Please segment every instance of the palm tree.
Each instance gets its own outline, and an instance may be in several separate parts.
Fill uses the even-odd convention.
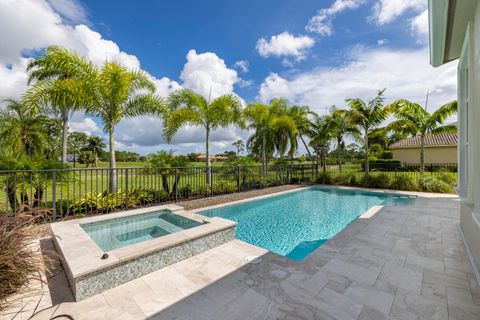
[[[84,105],[81,95],[86,81],[93,81],[96,70],[91,62],[79,56],[75,52],[56,46],[51,46],[45,50],[45,55],[30,62],[27,68],[29,72],[29,83],[34,83],[24,96],[24,101],[29,104],[34,105],[40,104],[48,110],[60,115],[60,119],[62,123],[62,149],[61,158],[64,163],[66,161],[67,149],[69,114],[75,110],[81,109]]]
[[[245,145],[242,139],[240,139],[236,141],[231,144],[236,147],[237,151],[237,156],[239,156],[241,152],[243,152],[245,149]]]
[[[404,99],[393,102],[392,107],[398,120],[397,120],[386,126],[386,129],[403,134],[420,137],[420,172],[423,173],[425,168],[425,136],[429,134],[433,135],[443,133],[457,133],[457,124],[451,124],[443,125],[446,119],[457,113],[457,101],[450,102],[442,106],[434,112],[430,113],[417,103],[414,103]]]
[[[94,157],[94,163],[95,167],[98,167],[98,161],[99,155],[105,150],[103,149],[107,146],[103,143],[103,138],[96,136],[91,136],[87,138],[87,143],[84,149],[85,150],[93,153]]]
[[[48,129],[52,120],[45,115],[40,113],[38,109],[28,107],[24,104],[18,101],[11,99],[7,99],[4,108],[0,110],[0,140],[3,147],[1,148],[9,149],[14,152],[21,150],[28,156],[32,156],[36,154],[42,153],[51,146],[53,142],[49,134]]]
[[[179,89],[170,94],[168,103],[170,111],[165,118],[165,124],[164,135],[169,142],[180,128],[186,125],[202,126],[205,131],[206,165],[206,183],[210,185],[211,177],[210,167],[209,144],[210,136],[211,132],[221,127],[225,127],[234,124],[243,126],[242,120],[241,105],[239,98],[232,94],[228,94],[218,97],[211,101],[207,101],[203,96],[188,89]]]
[[[342,150],[344,147],[344,140],[345,136],[349,136],[358,137],[360,133],[357,127],[351,120],[349,114],[347,110],[336,109],[335,107],[331,107],[331,115],[328,119],[328,125],[332,135],[336,138],[337,146],[337,159],[339,167],[339,171],[342,172]]]
[[[366,102],[358,98],[352,99],[347,97],[346,101],[350,108],[350,116],[352,123],[356,124],[359,130],[362,131],[365,155],[365,172],[369,173],[369,137],[370,133],[386,119],[392,111],[392,106],[384,106],[384,93],[385,89],[378,91],[376,97],[370,101]]]
[[[307,152],[310,157],[312,156],[307,144],[304,139],[304,136],[307,135],[308,130],[310,123],[308,116],[312,113],[308,106],[300,106],[294,105],[296,106],[291,107],[289,111],[289,115],[293,118],[296,124],[298,130],[297,135],[302,142]]]
[[[298,131],[295,121],[288,113],[288,109],[286,107],[285,100],[279,99],[273,99],[269,105],[258,103],[252,103],[243,111],[248,124],[248,129],[255,131],[249,138],[247,144],[253,152],[260,155],[262,166],[262,172],[266,174],[267,156],[271,156],[276,152],[282,157],[289,148],[289,154],[292,158],[296,150],[296,139]]]
[[[94,83],[89,85],[86,91],[90,93],[90,98],[87,102],[87,113],[102,120],[103,124],[104,130],[109,136],[110,170],[110,179],[109,186],[110,192],[116,192],[117,189],[116,176],[115,140],[114,135],[115,127],[121,120],[147,114],[154,114],[158,115],[164,112],[164,104],[162,99],[154,94],[156,86],[145,72],[138,70],[131,71],[116,63],[107,61],[96,75]]]
[[[331,128],[329,124],[331,121],[331,115],[324,115],[320,116],[317,114],[312,112],[313,119],[310,124],[308,131],[308,135],[310,138],[310,145],[315,151],[317,155],[317,169],[318,167],[318,158],[320,157],[322,167],[324,172],[326,171],[326,157],[330,145],[330,141],[334,138]]]

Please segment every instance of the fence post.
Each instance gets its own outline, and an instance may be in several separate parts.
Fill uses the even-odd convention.
[[[56,171],[53,171],[52,174],[52,210],[53,222],[57,221],[56,220]]]
[[[128,210],[129,206],[129,170],[127,167],[125,170],[125,184],[126,192],[125,190],[126,200],[126,207]]]
[[[241,187],[240,182],[241,182],[240,178],[240,174],[241,168],[240,170],[240,165],[238,165],[237,168],[237,191],[239,192],[241,191]]]
[[[175,202],[177,202],[178,198],[178,168],[175,168],[175,179],[174,184],[175,198]]]

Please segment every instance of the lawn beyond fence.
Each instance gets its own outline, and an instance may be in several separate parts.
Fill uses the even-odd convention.
[[[451,186],[452,191],[456,180],[457,165],[453,164],[439,164],[427,165],[424,174],[420,174],[418,164],[387,164],[375,167],[367,177],[360,164],[338,165],[322,165],[310,164],[270,165],[263,171],[261,165],[249,166],[211,166],[211,184],[206,183],[207,168],[202,166],[170,168],[151,168],[147,167],[110,169],[106,168],[84,168],[53,170],[0,171],[0,211],[16,212],[39,208],[51,209],[53,220],[103,213],[189,199],[194,199],[294,183],[311,182],[357,186],[423,190],[420,183],[428,182],[435,185],[435,179],[440,178]],[[113,173],[118,186],[116,192],[109,192],[109,176]],[[405,186],[405,179],[413,181],[412,187]]]

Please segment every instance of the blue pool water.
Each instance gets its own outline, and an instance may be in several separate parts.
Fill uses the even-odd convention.
[[[129,245],[152,239],[201,225],[203,223],[188,219],[182,216],[174,214],[167,210],[148,213],[86,224],[80,225],[84,230],[103,251],[109,251]]]
[[[329,188],[316,187],[285,194],[204,211],[199,213],[209,217],[217,216],[236,221],[237,225],[237,238],[241,240],[295,260],[301,260],[348,225],[349,223],[375,205],[386,205],[391,206],[414,204],[416,197],[411,196]]]

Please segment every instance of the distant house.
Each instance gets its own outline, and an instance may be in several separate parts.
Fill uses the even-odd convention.
[[[215,155],[211,154],[209,155],[211,163],[212,162],[219,161],[225,161],[227,160],[227,156],[223,155]],[[197,160],[200,161],[206,161],[206,153],[197,153]]]
[[[443,134],[431,135],[425,135],[425,163],[457,163],[457,134],[444,133]],[[420,139],[419,135],[414,137],[399,141],[389,146],[393,154],[393,158],[408,163],[420,163]]]

